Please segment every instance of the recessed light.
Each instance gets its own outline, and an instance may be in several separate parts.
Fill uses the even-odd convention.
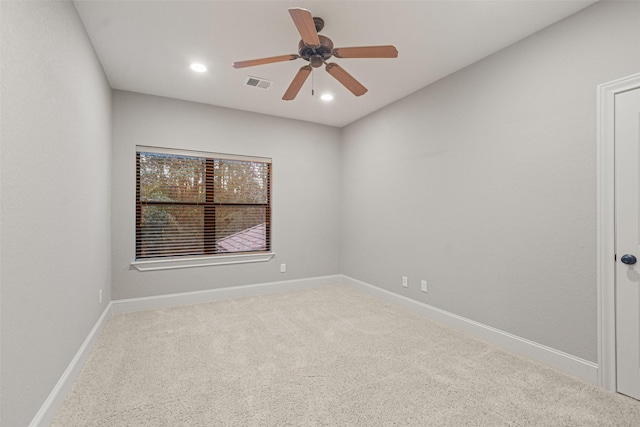
[[[193,71],[199,72],[203,72],[207,71],[207,67],[202,64],[196,63],[192,63],[190,67]]]
[[[321,99],[325,101],[329,101],[333,100],[333,95],[329,94],[323,94],[321,97]]]

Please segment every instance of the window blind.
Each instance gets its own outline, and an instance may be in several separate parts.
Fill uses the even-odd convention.
[[[269,159],[249,157],[244,161],[241,156],[220,155],[197,152],[182,152],[174,150],[146,150],[141,148],[136,153],[136,259],[256,252],[268,252],[271,248],[271,238],[270,225],[271,163]]]

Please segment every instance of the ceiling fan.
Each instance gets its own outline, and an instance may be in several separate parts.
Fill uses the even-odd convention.
[[[310,11],[300,8],[290,8],[289,12],[302,38],[298,45],[298,54],[283,55],[258,59],[234,62],[232,66],[236,69],[266,64],[293,60],[301,58],[309,62],[309,64],[301,67],[283,96],[282,100],[294,100],[313,68],[318,68],[324,64],[326,71],[356,96],[360,96],[367,92],[367,88],[336,63],[330,63],[326,62],[333,56],[339,58],[397,58],[398,52],[394,45],[334,48],[333,42],[328,37],[317,34],[324,28],[324,22],[322,18],[312,17]]]

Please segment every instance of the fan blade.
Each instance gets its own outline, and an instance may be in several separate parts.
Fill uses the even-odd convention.
[[[350,91],[356,96],[360,96],[364,94],[369,90],[365,87],[352,76],[336,63],[328,63],[326,66],[326,71],[331,75]]]
[[[333,55],[339,58],[398,58],[398,51],[396,47],[392,45],[386,45],[384,46],[349,47],[337,48],[333,49]]]
[[[290,55],[284,55],[272,57],[250,60],[242,61],[238,61],[233,63],[233,67],[237,69],[240,68],[248,67],[266,64],[278,62],[281,62],[298,59],[300,56],[292,54]]]
[[[304,44],[311,47],[320,47],[320,42],[313,18],[309,10],[299,8],[290,8],[289,12],[302,38]]]
[[[292,82],[283,96],[282,100],[293,100],[296,96],[312,70],[311,66],[307,65],[300,68],[300,69],[294,78]]]

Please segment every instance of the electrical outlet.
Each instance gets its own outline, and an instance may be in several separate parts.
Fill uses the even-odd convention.
[[[405,276],[403,276],[402,279],[402,286],[406,288],[408,287],[408,278]]]
[[[287,272],[286,271],[286,264],[282,263],[284,264],[281,264],[280,268],[280,272],[283,273]]]
[[[427,281],[425,280],[421,280],[421,291],[423,292],[427,292]]]
[[[102,303],[103,296],[102,295],[102,289],[100,289],[99,292],[99,303]]]

